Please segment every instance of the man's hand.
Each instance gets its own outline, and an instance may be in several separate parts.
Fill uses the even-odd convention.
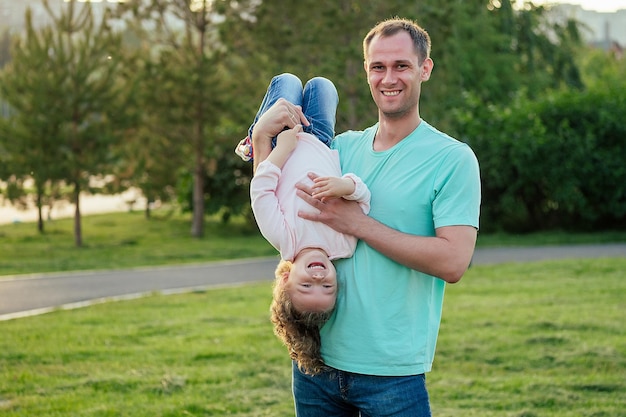
[[[297,195],[319,211],[319,213],[303,212],[301,211],[297,214],[304,219],[321,222],[341,233],[349,234],[358,237],[359,225],[359,220],[367,220],[367,216],[363,212],[357,201],[349,201],[342,198],[334,198],[324,201],[312,196],[312,188],[300,183],[296,185],[297,191]]]
[[[259,163],[266,159],[272,150],[270,141],[286,128],[292,129],[299,124],[306,126],[310,124],[304,115],[301,107],[293,104],[284,99],[279,99],[276,103],[265,112],[257,121],[254,127],[251,138],[253,143],[254,153],[254,171]]]
[[[258,138],[260,139],[264,138],[270,140],[275,137],[286,128],[290,129],[299,124],[306,126],[310,124],[304,115],[301,106],[295,105],[281,98],[258,119],[254,127],[252,139]]]

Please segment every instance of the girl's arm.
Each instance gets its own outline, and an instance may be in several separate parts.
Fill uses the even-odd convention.
[[[289,156],[296,146],[298,141],[297,136],[298,133],[302,132],[302,126],[297,124],[294,128],[283,131],[277,137],[277,142],[275,147],[266,158],[270,162],[279,168],[282,169]]]
[[[313,197],[323,202],[333,198],[342,198],[357,201],[365,214],[369,213],[371,196],[369,189],[359,177],[353,174],[344,174],[341,178],[335,177],[316,177],[314,173],[308,176],[313,180],[312,193]]]

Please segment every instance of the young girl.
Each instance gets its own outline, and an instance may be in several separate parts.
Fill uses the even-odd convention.
[[[366,214],[369,210],[370,193],[364,183],[351,173],[342,176],[337,152],[328,148],[333,136],[338,95],[332,82],[322,77],[312,78],[303,89],[301,80],[291,74],[282,74],[273,78],[246,139],[242,140],[235,151],[246,161],[254,158],[251,139],[254,125],[262,114],[278,100],[284,99],[300,107],[310,126],[297,125],[280,133],[276,138],[272,138],[272,151],[255,161],[255,170],[250,189],[253,212],[261,233],[280,253],[281,259],[276,270],[271,315],[275,333],[289,349],[290,355],[304,372],[313,374],[322,370],[323,364],[319,351],[320,346],[319,329],[325,322],[334,308],[337,291],[336,272],[331,260],[351,256],[356,246],[356,238],[342,234],[323,224],[302,219],[297,213],[316,210],[296,195],[295,183],[307,183],[313,186],[316,198],[324,199],[341,197],[358,201]],[[313,181],[307,175],[312,172],[320,176]]]

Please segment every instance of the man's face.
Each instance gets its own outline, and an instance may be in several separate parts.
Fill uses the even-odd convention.
[[[320,251],[305,251],[295,258],[286,282],[288,292],[294,306],[299,311],[316,312],[324,312],[332,310],[335,304],[337,292],[337,286],[336,271],[328,256]]]
[[[381,114],[388,118],[399,119],[409,114],[417,114],[422,81],[426,81],[429,77],[432,69],[432,61],[429,57],[420,64],[409,33],[402,31],[394,35],[386,37],[376,36],[369,45],[367,59],[364,63],[372,96]]]

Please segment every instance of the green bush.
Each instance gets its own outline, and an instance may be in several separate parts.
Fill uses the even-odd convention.
[[[457,135],[472,146],[480,162],[483,191],[482,218],[481,223],[483,231],[525,232],[556,229],[582,231],[626,228],[626,125],[622,120],[626,110],[626,83],[622,82],[609,86],[596,86],[583,91],[551,93],[539,100],[518,99],[506,108],[485,106],[468,96],[466,113],[458,113],[456,130],[461,133]]]

